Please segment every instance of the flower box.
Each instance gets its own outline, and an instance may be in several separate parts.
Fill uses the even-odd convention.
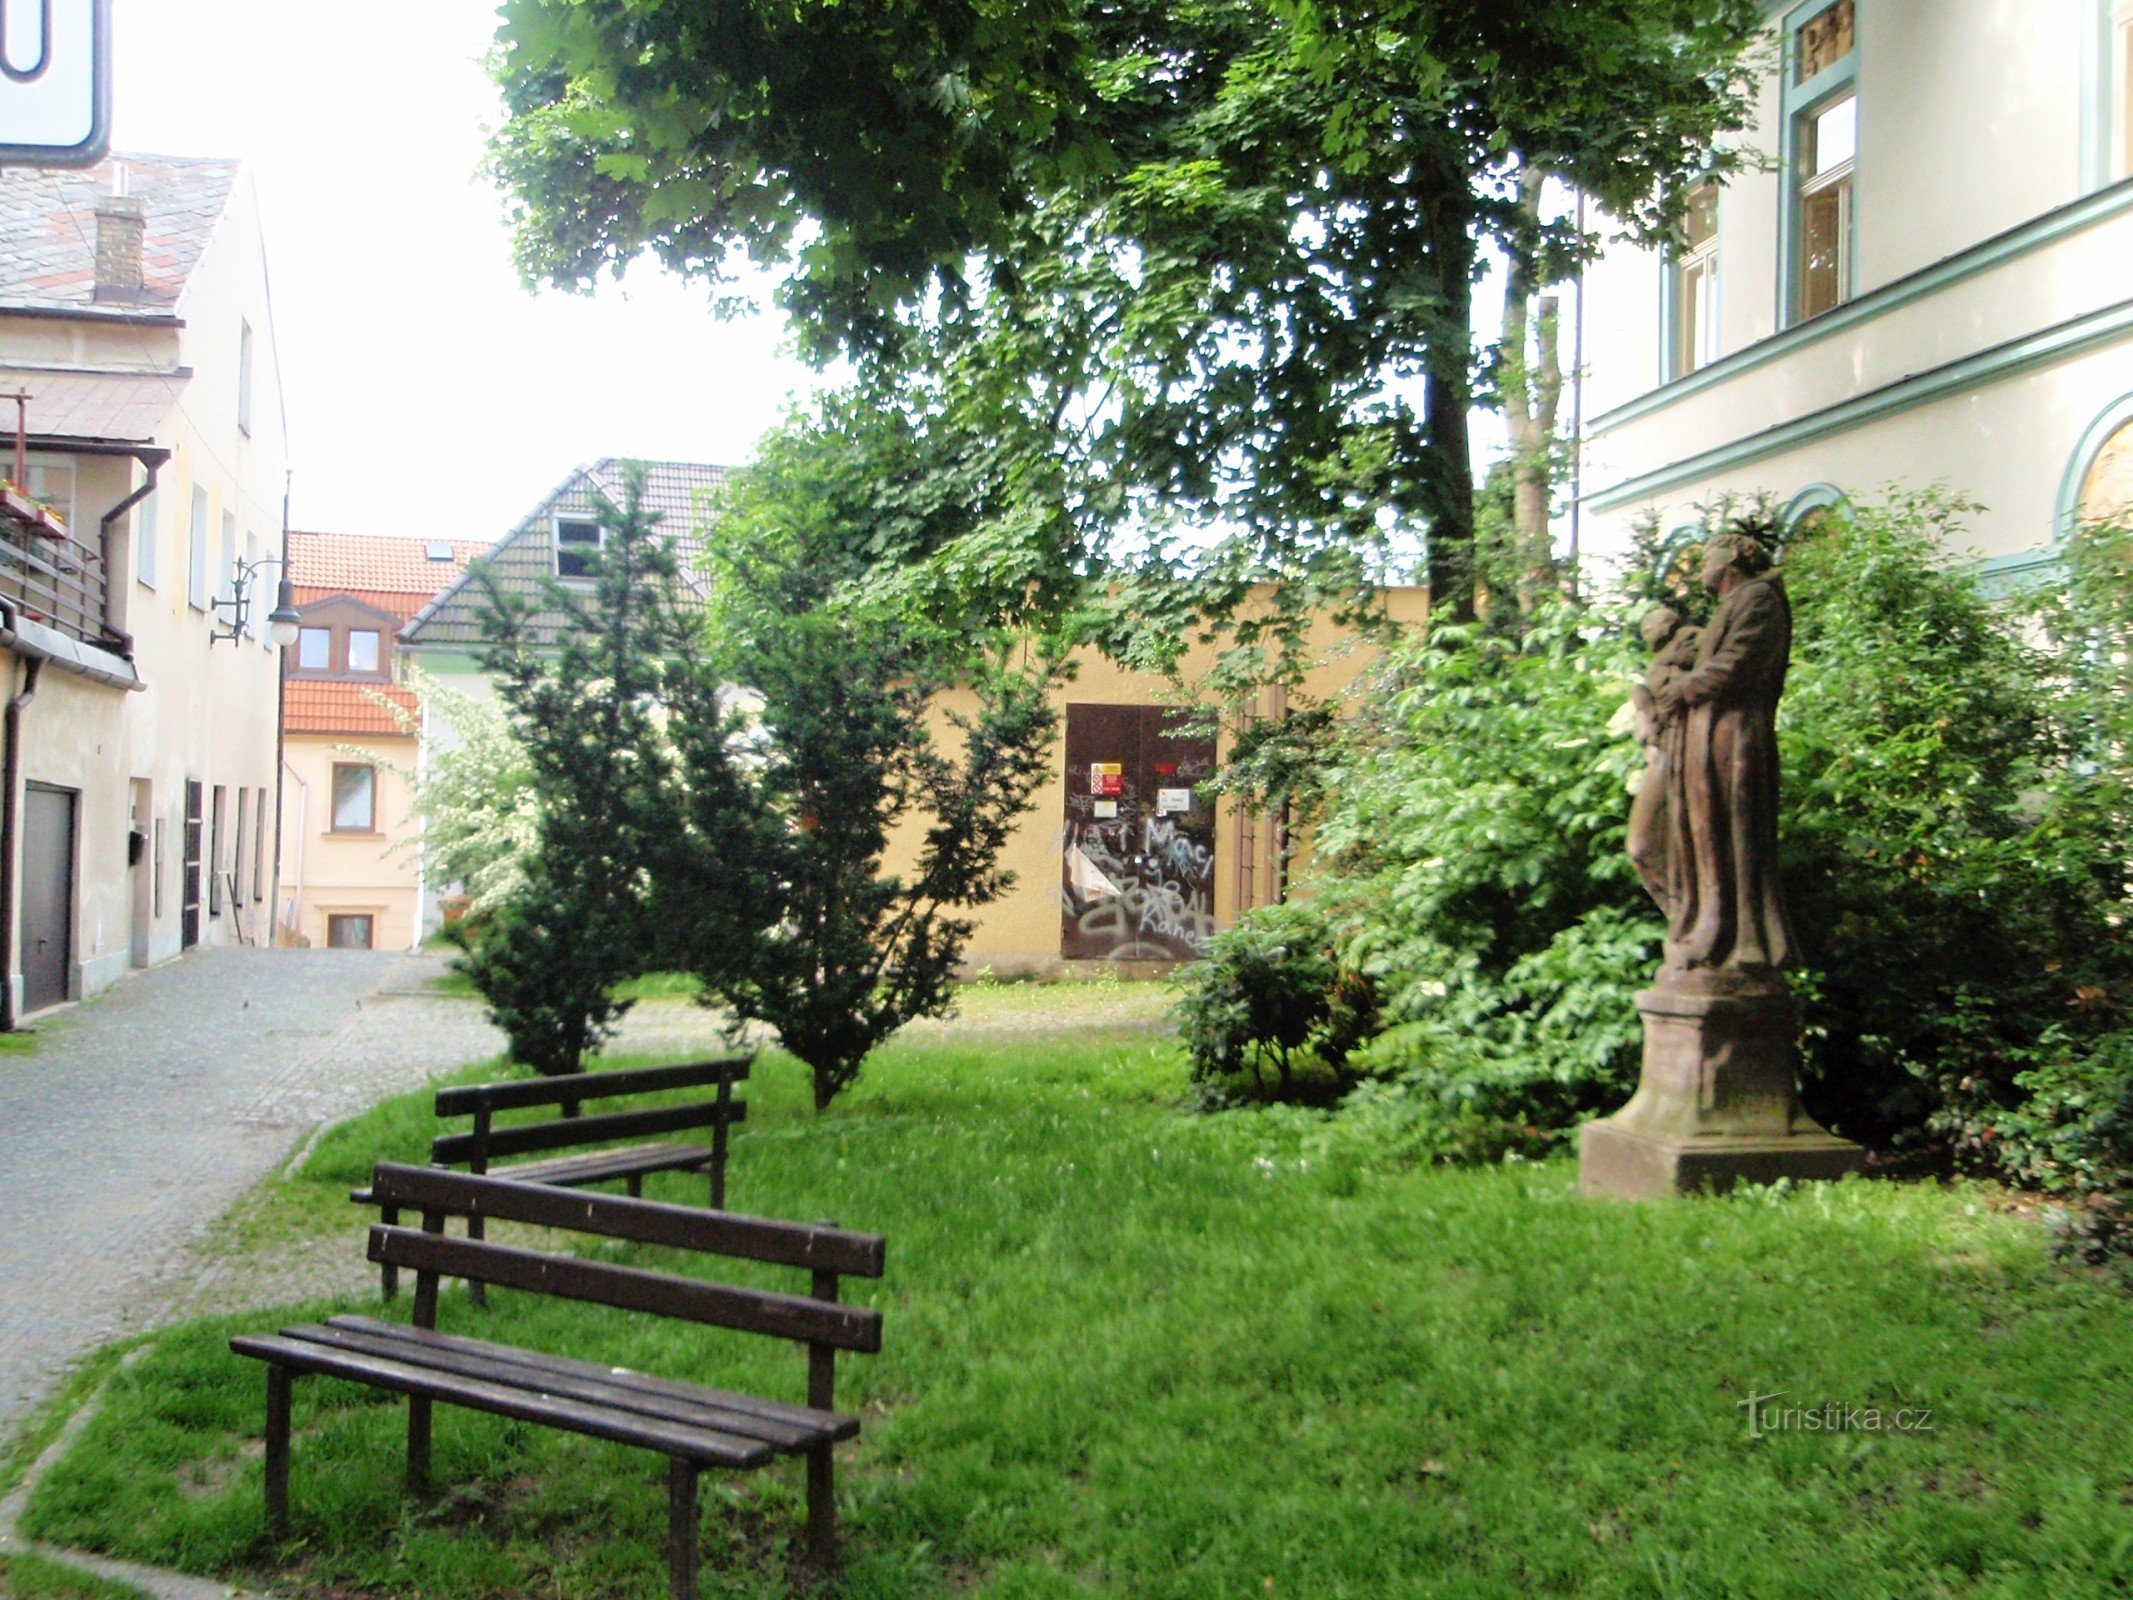
[[[69,534],[64,520],[47,507],[33,499],[11,480],[0,480],[0,513],[38,536],[59,541],[68,540]]]

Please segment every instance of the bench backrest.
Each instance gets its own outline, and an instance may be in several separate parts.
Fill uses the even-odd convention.
[[[431,1160],[439,1165],[467,1165],[481,1173],[492,1159],[708,1127],[723,1131],[746,1118],[746,1104],[733,1096],[734,1085],[748,1078],[753,1058],[740,1056],[668,1066],[587,1073],[440,1089],[434,1098],[439,1117],[473,1116],[472,1132],[440,1136],[432,1142]],[[713,1100],[644,1110],[579,1116],[576,1109],[585,1101],[700,1087],[716,1088]],[[560,1119],[498,1129],[492,1126],[494,1112],[545,1105],[560,1107]]]
[[[370,1230],[368,1255],[374,1262],[415,1271],[414,1322],[433,1329],[440,1275],[635,1310],[794,1341],[810,1349],[809,1405],[831,1410],[835,1351],[876,1352],[881,1346],[881,1314],[837,1302],[840,1275],[882,1276],[886,1241],[828,1225],[806,1225],[415,1166],[381,1162],[373,1172],[372,1192],[381,1204],[422,1213],[422,1229],[379,1225]],[[795,1295],[444,1235],[444,1219],[452,1215],[520,1222],[722,1256],[803,1268],[812,1271],[811,1294]]]

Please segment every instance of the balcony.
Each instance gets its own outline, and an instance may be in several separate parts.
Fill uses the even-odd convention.
[[[122,644],[106,623],[106,578],[100,554],[77,542],[59,519],[10,485],[0,485],[0,603],[24,621],[42,625],[83,643],[109,650]]]

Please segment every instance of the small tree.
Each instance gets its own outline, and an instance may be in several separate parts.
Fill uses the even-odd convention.
[[[406,776],[413,787],[414,809],[423,821],[423,832],[400,847],[420,854],[429,881],[459,887],[472,914],[489,913],[506,902],[524,885],[525,866],[539,839],[539,800],[525,748],[503,706],[447,687],[419,667],[411,667],[406,682],[423,704],[426,720],[417,718],[383,695],[374,696],[393,714],[403,731],[422,742],[422,761]]]
[[[966,912],[997,899],[1014,880],[997,858],[1044,770],[1055,718],[1049,704],[1050,655],[1013,648],[1005,632],[944,614],[927,619],[855,594],[887,537],[916,538],[906,496],[882,490],[909,477],[886,460],[874,474],[850,474],[852,441],[800,423],[768,442],[763,462],[744,477],[712,537],[711,657],[724,692],[704,691],[672,724],[689,812],[689,861],[661,878],[677,909],[660,920],[684,946],[684,964],[742,1017],[771,1023],[786,1048],[811,1066],[818,1110],[855,1079],[868,1051],[909,1019],[942,1013],[972,925]],[[952,713],[943,697],[967,689],[969,709]],[[907,871],[887,864],[901,850],[911,853]],[[708,919],[680,906],[721,908]]]
[[[626,473],[624,504],[596,503],[604,535],[589,593],[547,584],[538,602],[506,593],[483,574],[488,594],[486,660],[525,752],[538,805],[535,841],[521,884],[473,934],[463,966],[489,1003],[490,1016],[509,1036],[513,1057],[550,1076],[571,1073],[610,1035],[628,1004],[613,998],[616,984],[645,970],[658,947],[646,915],[653,867],[671,852],[677,812],[673,756],[661,725],[670,681],[700,671],[695,621],[681,607],[676,558],[643,500],[644,472],[635,466]]]

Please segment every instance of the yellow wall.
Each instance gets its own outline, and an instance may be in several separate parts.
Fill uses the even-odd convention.
[[[1077,675],[1053,694],[1062,717],[1048,756],[1048,775],[1003,853],[1002,862],[1017,881],[1002,899],[973,913],[976,928],[966,950],[966,967],[1004,976],[1069,971],[1103,964],[1062,961],[1062,848],[1069,775],[1066,770],[1065,707],[1071,704],[1167,705],[1173,702],[1163,680],[1124,670],[1089,650],[1076,656]],[[1214,920],[1226,927],[1242,909],[1271,900],[1275,874],[1275,828],[1269,819],[1240,819],[1236,805],[1225,798],[1217,805],[1214,882]],[[1324,622],[1313,633],[1305,693],[1314,698],[1338,695],[1368,665],[1369,653],[1353,637]],[[1387,590],[1386,613],[1398,625],[1419,625],[1426,608],[1426,595],[1417,588]],[[966,690],[944,696],[937,710],[937,730],[952,749],[948,713],[971,714],[975,698]],[[898,839],[891,858],[908,861],[915,856],[922,827],[913,824]],[[1308,864],[1307,840],[1290,841],[1290,881]],[[1184,663],[1187,679],[1208,667],[1212,651],[1201,646]]]
[[[407,774],[416,762],[416,740],[404,738],[358,738],[292,733],[286,737],[283,799],[282,876],[285,900],[294,901],[293,916],[285,918],[284,930],[318,948],[328,943],[327,918],[333,913],[372,915],[374,949],[409,949],[417,942],[419,858],[411,844],[416,828]],[[371,764],[376,772],[374,833],[336,833],[331,827],[332,768],[335,764]]]

